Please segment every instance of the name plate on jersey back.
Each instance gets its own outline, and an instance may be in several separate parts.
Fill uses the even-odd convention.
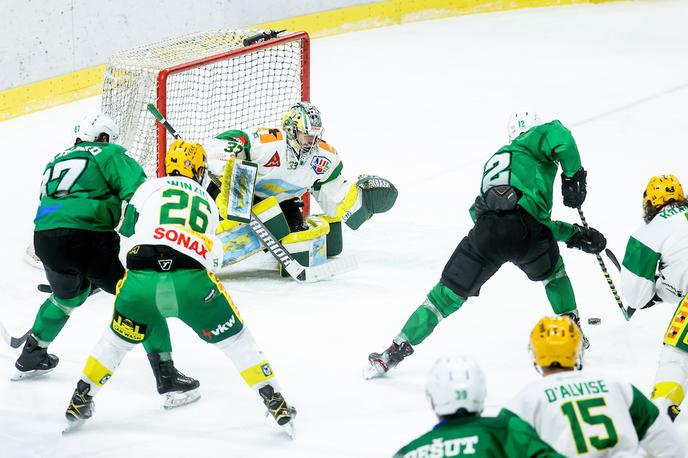
[[[253,203],[253,197],[258,168],[257,164],[247,161],[236,160],[232,170],[230,191],[229,195],[227,213],[227,219],[233,221],[248,223],[251,218],[251,211]]]

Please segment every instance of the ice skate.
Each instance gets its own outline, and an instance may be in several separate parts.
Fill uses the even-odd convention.
[[[274,392],[272,385],[267,385],[257,390],[262,398],[267,410],[266,416],[270,415],[274,418],[278,425],[284,428],[288,435],[292,438],[294,437],[294,420],[297,412],[295,408],[287,404],[280,392]]]
[[[65,414],[67,425],[61,433],[66,434],[80,428],[83,423],[90,418],[91,418],[95,410],[93,399],[93,397],[88,394],[90,390],[90,385],[80,379]]]
[[[160,361],[160,354],[154,352],[147,355],[156,379],[157,390],[163,397],[163,407],[166,409],[171,409],[192,403],[200,399],[200,394],[199,389],[200,383],[196,379],[186,376],[177,370],[172,360],[168,361]]]
[[[57,365],[59,361],[58,357],[52,354],[47,353],[47,348],[41,347],[34,336],[30,334],[23,348],[22,353],[16,361],[15,366],[17,370],[10,379],[15,381],[38,376],[45,374],[53,370]]]
[[[364,378],[369,379],[379,377],[384,375],[391,369],[395,367],[405,358],[411,355],[414,351],[412,345],[405,341],[402,341],[400,345],[395,342],[381,354],[379,353],[371,353],[368,358],[370,365],[364,369]]]

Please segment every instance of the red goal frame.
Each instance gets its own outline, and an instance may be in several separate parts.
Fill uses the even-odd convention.
[[[157,78],[157,105],[160,112],[163,116],[167,117],[167,80],[171,75],[207,65],[223,60],[234,58],[288,42],[301,41],[301,92],[303,101],[310,101],[310,36],[305,32],[296,32],[279,37],[212,56],[166,68],[159,72]],[[165,176],[165,158],[167,150],[167,134],[165,128],[160,123],[156,123],[157,133],[157,176]],[[303,214],[308,215],[310,206],[309,195],[303,195],[304,204]]]

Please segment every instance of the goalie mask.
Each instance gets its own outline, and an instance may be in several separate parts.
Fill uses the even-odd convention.
[[[533,111],[520,111],[512,114],[509,120],[508,127],[508,131],[509,143],[522,134],[534,127],[542,124],[538,113]]]
[[[529,346],[535,365],[541,367],[580,368],[582,361],[582,335],[580,329],[570,317],[566,316],[543,317],[531,332]]]
[[[204,181],[206,169],[206,154],[204,149],[201,144],[180,139],[176,139],[172,144],[169,149],[165,159],[166,175],[171,176],[183,176],[192,179],[201,185]]]
[[[81,142],[97,142],[116,143],[119,136],[119,129],[115,122],[108,116],[99,112],[94,114],[88,115],[83,118],[74,126],[73,133],[74,144]]]
[[[426,396],[431,403],[434,411],[439,416],[444,416],[465,413],[479,414],[483,411],[486,394],[486,386],[485,377],[480,367],[472,358],[464,356],[441,358],[437,360],[430,371],[426,388]],[[466,412],[459,412],[462,408]]]
[[[286,135],[287,143],[288,147],[287,152],[290,168],[295,168],[299,165],[304,165],[312,153],[316,152],[321,138],[323,130],[321,116],[319,110],[312,104],[304,101],[296,104],[290,108],[284,116],[282,122],[282,128]]]

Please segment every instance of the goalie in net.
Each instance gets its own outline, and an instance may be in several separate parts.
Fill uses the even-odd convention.
[[[353,184],[342,175],[343,163],[335,148],[322,139],[324,129],[320,112],[312,103],[303,101],[295,104],[284,114],[280,127],[228,130],[202,142],[208,152],[211,195],[215,195],[224,218],[238,201],[233,193],[236,187],[232,185],[232,170],[236,161],[250,161],[258,165],[252,210],[296,257],[301,256],[306,265],[324,262],[324,256],[336,256],[343,250],[341,222],[355,230],[375,214],[386,212],[394,205],[398,192],[390,181],[375,175],[362,175]],[[228,220],[221,222],[218,232],[225,247],[223,265],[233,264],[263,249],[260,244],[245,224]],[[303,204],[299,197],[310,192],[325,214],[305,218],[301,210]]]

